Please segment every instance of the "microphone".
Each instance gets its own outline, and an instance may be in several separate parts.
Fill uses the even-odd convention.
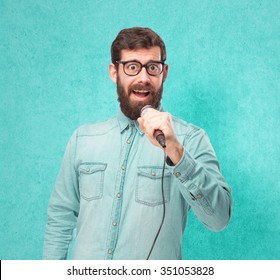
[[[153,135],[161,146],[164,148],[166,148],[165,137],[162,131],[158,129],[156,130],[155,130]],[[154,108],[150,105],[147,105],[142,108],[140,114],[142,118],[147,112],[149,108]]]

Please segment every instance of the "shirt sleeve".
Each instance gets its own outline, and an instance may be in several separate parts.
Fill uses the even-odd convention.
[[[229,222],[231,214],[232,201],[231,190],[220,172],[219,164],[207,134],[202,129],[194,129],[192,133],[187,135],[184,140],[184,152],[180,161],[174,166],[169,166],[178,183],[182,195],[193,210],[197,218],[209,229],[213,231],[221,231]]]
[[[45,235],[43,253],[43,259],[51,259],[55,260],[67,258],[69,244],[72,239],[73,229],[75,228],[79,209],[79,195],[77,174],[75,170],[74,160],[76,145],[76,133],[74,133],[67,146],[62,164],[49,202],[48,211],[48,220]]]

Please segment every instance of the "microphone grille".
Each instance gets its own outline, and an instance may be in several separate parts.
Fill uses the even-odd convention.
[[[142,108],[140,114],[142,118],[146,113],[149,108],[154,108],[150,105],[147,105]]]

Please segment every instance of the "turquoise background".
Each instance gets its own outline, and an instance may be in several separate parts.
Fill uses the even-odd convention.
[[[279,80],[280,68],[280,0],[254,0],[150,1],[26,0],[0,0],[0,129],[0,185],[0,215],[1,221],[0,259],[41,259],[46,218],[47,205],[61,162],[65,147],[75,128],[82,124],[110,117],[118,111],[115,86],[109,78],[107,68],[110,61],[110,44],[122,28],[134,26],[148,26],[158,32],[166,43],[169,75],[165,85],[163,104],[166,110],[205,129],[209,135],[218,157],[222,171],[233,191],[234,206],[231,223],[223,232],[217,233],[210,232],[199,223],[191,212],[183,244],[183,255],[185,259],[280,259],[280,185],[279,181],[280,161],[280,84]]]

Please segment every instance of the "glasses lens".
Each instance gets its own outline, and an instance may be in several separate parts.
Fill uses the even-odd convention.
[[[147,71],[150,75],[160,75],[158,74],[162,73],[163,69],[163,65],[161,63],[155,62],[150,62],[152,63],[148,63],[146,67]]]
[[[140,72],[141,68],[141,64],[138,62],[128,62],[124,64],[124,72],[128,75],[136,75]]]

